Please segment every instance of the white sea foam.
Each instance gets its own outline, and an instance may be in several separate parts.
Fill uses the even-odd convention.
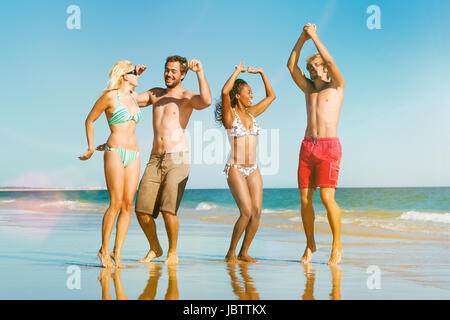
[[[356,225],[369,228],[378,228],[395,231],[410,232],[430,234],[450,235],[448,227],[448,223],[450,223],[450,213],[435,213],[414,211],[403,212],[400,216],[394,217],[378,216],[369,216],[362,213],[345,215],[340,218],[343,225]],[[315,217],[316,222],[324,223],[328,223],[327,214],[316,214]],[[290,222],[295,223],[301,222],[301,216],[295,216],[288,219]],[[426,223],[433,223],[431,224],[423,224]]]
[[[404,220],[408,220],[425,221],[439,223],[450,223],[450,213],[432,213],[416,211],[410,211],[403,213],[398,219]]]
[[[218,205],[214,204],[216,203],[208,202],[201,202],[196,206],[195,210],[199,210],[201,211],[214,209],[218,208]]]
[[[10,199],[6,200],[1,200],[0,203],[11,203],[17,201],[14,199]]]
[[[299,212],[295,210],[289,209],[281,209],[275,210],[277,209],[272,209],[264,208],[266,209],[262,209],[261,213],[264,214],[270,214],[275,215],[279,214],[284,215],[297,215]]]
[[[270,209],[262,209],[261,213],[264,214],[277,213],[278,211]]]
[[[63,208],[73,210],[80,210],[97,211],[101,211],[105,209],[105,205],[103,204],[100,205],[89,202],[82,201],[64,200],[59,200],[57,201],[52,201],[40,204],[41,207],[48,207]]]
[[[81,203],[77,201],[65,200],[58,200],[60,201],[56,201],[46,202],[39,205],[42,207],[46,207],[50,206],[59,207],[75,208],[77,206],[81,204]]]

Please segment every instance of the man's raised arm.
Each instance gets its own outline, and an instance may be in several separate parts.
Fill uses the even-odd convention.
[[[149,89],[146,91],[141,93],[133,92],[133,94],[139,107],[146,107],[152,104],[153,104],[152,99],[152,95]],[[144,65],[136,65],[135,68],[138,74],[139,75],[140,75],[145,71],[147,67]]]
[[[306,33],[304,29],[292,51],[287,64],[287,68],[288,68],[294,81],[302,91],[307,92],[312,88],[310,81],[306,78],[304,73],[298,66],[298,62],[300,55],[301,50],[304,44],[310,37]]]
[[[191,103],[194,109],[201,110],[211,105],[212,99],[209,86],[206,79],[201,62],[198,60],[194,59],[188,61],[187,65],[188,69],[193,70],[191,71],[196,72],[199,83],[200,94],[194,95],[191,99]]]
[[[335,63],[333,58],[329,52],[320,40],[317,34],[316,25],[314,24],[306,24],[305,29],[307,34],[313,41],[317,49],[325,62],[331,78],[334,84],[338,87],[345,88],[345,82],[343,77]]]

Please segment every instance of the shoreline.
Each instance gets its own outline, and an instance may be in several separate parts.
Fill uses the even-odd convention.
[[[401,231],[387,230],[376,227],[369,227],[347,224],[341,224],[341,236],[348,236],[366,238],[394,239],[401,240],[424,241],[437,241],[450,242],[449,238],[443,235],[433,236],[430,234],[423,234],[411,232]],[[304,230],[300,221],[298,224],[287,224],[289,223],[282,224],[262,221],[259,227],[277,229],[287,229],[301,232],[304,236]],[[315,221],[314,228],[315,232],[325,235],[332,235],[332,234],[329,224]],[[227,221],[223,219],[213,219],[205,217],[199,218],[189,214],[185,214],[187,217],[201,220],[205,222],[216,223],[221,223],[230,225],[234,225],[235,221]]]

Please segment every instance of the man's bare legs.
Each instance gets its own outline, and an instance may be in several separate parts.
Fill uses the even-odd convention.
[[[327,215],[328,219],[332,232],[333,236],[333,240],[332,249],[330,257],[328,264],[333,265],[339,263],[341,259],[342,253],[342,246],[340,237],[341,233],[341,224],[340,209],[338,205],[335,200],[335,188],[320,188],[320,195],[322,202],[325,207],[327,211]]]
[[[124,169],[124,187],[122,204],[116,226],[116,236],[114,248],[111,254],[111,258],[115,261],[116,267],[121,267],[121,259],[120,261],[122,247],[130,224],[132,207],[137,187],[139,182],[140,164],[140,158],[138,157]]]
[[[169,246],[167,257],[164,263],[168,265],[178,264],[177,250],[177,246],[178,234],[179,228],[178,219],[176,215],[169,212],[162,212],[163,218],[164,218],[165,226],[168,238]]]
[[[160,256],[164,253],[161,247],[157,236],[156,225],[154,219],[151,215],[145,213],[137,212],[136,211],[136,215],[139,223],[150,244],[150,249],[146,257],[138,261],[140,262],[147,263],[151,261],[151,260]]]
[[[313,197],[315,189],[312,188],[306,189],[300,189],[301,201],[301,213],[302,221],[306,237],[307,243],[304,253],[301,259],[301,264],[306,264],[310,262],[312,257],[312,253],[316,252],[316,246],[314,236],[314,225],[315,215],[313,207]]]
[[[235,251],[240,238],[245,229],[247,239],[246,244],[247,248],[244,247],[244,242],[238,258],[248,262],[257,262],[246,254],[249,245],[255,234],[259,224],[259,216],[256,209],[252,205],[252,200],[247,181],[243,175],[238,169],[231,167],[229,170],[228,179],[227,179],[230,190],[237,205],[240,211],[240,215],[234,227],[232,235],[229,249],[225,258],[226,262],[237,262]]]
[[[150,245],[150,249],[146,257],[138,261],[141,262],[148,263],[153,259],[158,257],[162,255],[163,251],[161,247],[157,236],[156,225],[154,220],[152,216],[147,214],[143,213],[136,212],[137,217],[140,225],[146,236],[148,240]],[[169,245],[168,256],[164,263],[169,265],[178,263],[177,250],[178,231],[179,229],[178,220],[177,216],[171,213],[167,212],[162,212],[168,237]]]

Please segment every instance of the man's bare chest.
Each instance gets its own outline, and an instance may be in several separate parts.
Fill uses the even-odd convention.
[[[331,88],[327,89],[315,92],[311,92],[307,97],[307,107],[316,108],[327,108],[338,107],[340,103],[340,99],[335,89]]]
[[[163,97],[154,104],[153,111],[154,116],[159,117],[178,117],[186,112],[188,108],[188,98],[183,98]]]

